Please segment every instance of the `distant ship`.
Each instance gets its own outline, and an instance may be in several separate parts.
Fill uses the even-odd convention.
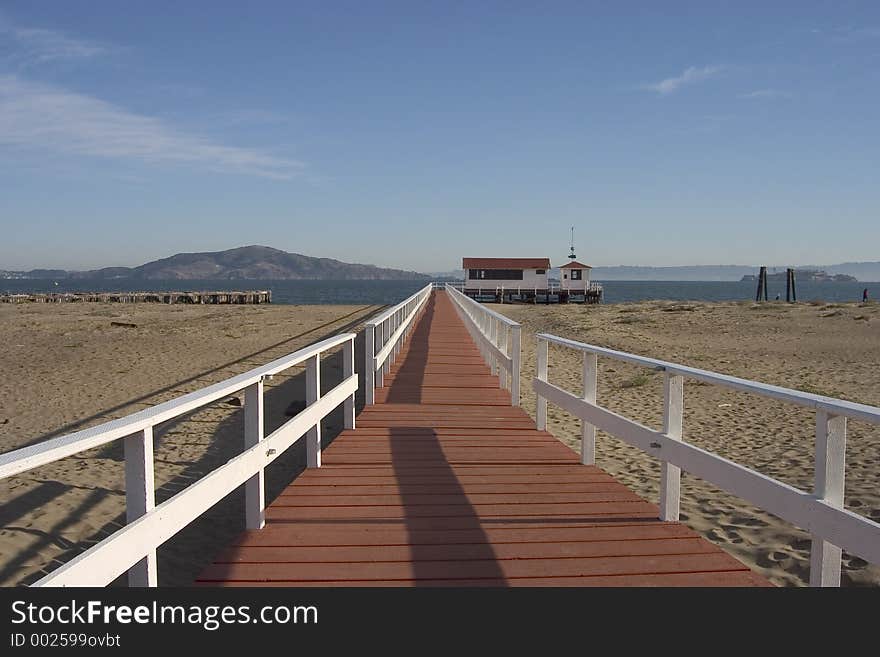
[[[796,280],[801,281],[824,282],[858,282],[858,279],[850,275],[840,274],[831,275],[823,270],[795,269],[795,276]],[[782,272],[767,273],[767,281],[786,281],[786,272]],[[744,275],[740,282],[752,282],[757,281],[757,275]]]

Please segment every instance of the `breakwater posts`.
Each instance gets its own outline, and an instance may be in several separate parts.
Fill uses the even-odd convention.
[[[155,303],[178,304],[232,304],[246,305],[271,303],[271,290],[261,291],[216,291],[194,292],[101,292],[18,294],[0,295],[0,303],[64,303],[87,302],[114,303]]]

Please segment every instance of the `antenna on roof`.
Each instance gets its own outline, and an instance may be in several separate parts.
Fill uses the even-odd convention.
[[[570,253],[567,257],[572,260],[576,260],[575,250],[573,240],[574,227],[572,225],[571,230],[571,238]]]

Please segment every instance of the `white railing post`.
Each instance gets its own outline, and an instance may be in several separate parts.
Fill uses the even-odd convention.
[[[816,412],[815,451],[815,496],[836,508],[843,508],[845,477],[846,417],[832,415],[822,409]],[[835,587],[840,585],[842,549],[824,540],[819,536],[813,535],[811,551],[810,585],[816,587]]]
[[[520,406],[521,344],[521,326],[485,308],[477,301],[469,297],[448,283],[445,288],[454,304],[456,312],[477,346],[483,360],[489,367],[492,374],[499,376],[501,387],[511,392],[511,405]]]
[[[375,379],[376,375],[375,358],[375,325],[367,324],[365,327],[365,367],[364,371],[365,383],[365,403],[372,406],[375,402]]]
[[[508,352],[509,336],[509,331],[507,326],[500,326],[499,341],[498,347],[502,353],[509,356]],[[500,384],[503,389],[509,389],[509,381],[510,379],[509,374],[505,368],[500,368]]]
[[[511,397],[511,405],[520,406],[521,351],[521,326],[517,325],[511,327],[511,333],[509,349],[507,354],[512,360],[512,366],[510,387]]]
[[[540,338],[537,339],[537,365],[536,376],[541,381],[548,381],[548,359],[549,345],[548,341]],[[536,403],[536,428],[539,430],[546,430],[548,404],[547,399],[539,394],[537,394]]]
[[[320,357],[317,353],[306,361],[306,403],[307,407],[320,399]],[[307,433],[306,441],[307,447],[307,468],[321,468],[321,425],[319,420]]]
[[[382,348],[384,349],[387,344],[391,341],[391,317],[388,317],[382,324]],[[385,386],[385,376],[388,372],[391,366],[387,357],[382,364],[382,385]]]
[[[392,322],[391,331],[392,335],[395,333],[400,324],[401,317],[400,316],[401,311],[399,310],[394,314]],[[390,364],[397,360],[396,359],[400,350],[401,342],[399,339],[395,344],[392,350],[391,356],[389,362],[389,371],[390,369]]]
[[[588,402],[595,403],[597,398],[597,382],[598,358],[595,353],[583,352],[583,399]],[[581,462],[585,465],[595,465],[595,457],[596,427],[585,420],[582,420],[582,431]]]
[[[663,433],[673,440],[682,440],[683,412],[683,376],[666,373],[664,380],[664,402]],[[665,461],[661,461],[660,504],[660,519],[666,521],[678,521],[680,508],[680,468]]]
[[[384,386],[384,365],[378,365],[378,359],[376,359],[373,364],[375,371],[375,387],[380,388]],[[385,335],[384,322],[382,322],[376,326],[377,334],[377,353],[380,353],[385,343]]]
[[[124,438],[126,509],[126,519],[129,524],[155,508],[155,493],[153,447],[153,427],[149,427]],[[152,549],[128,571],[128,584],[133,587],[156,587],[158,582],[156,550]]]
[[[489,317],[490,329],[489,337],[492,345],[497,346],[499,345],[498,336],[498,322],[497,318]],[[490,354],[491,360],[491,372],[493,376],[498,374],[499,367],[497,359],[494,354]]]
[[[343,346],[343,381],[354,375],[354,338],[353,338]],[[344,429],[355,429],[355,394],[353,393],[344,401]]]
[[[244,448],[248,449],[262,441],[264,437],[264,416],[263,381],[262,380],[245,388],[244,419]],[[260,469],[245,484],[245,527],[250,530],[262,529],[265,523],[264,515],[265,503],[264,470]]]
[[[382,347],[384,348],[390,340],[392,332],[390,326],[393,316],[386,319],[383,323],[383,334]],[[389,358],[386,358],[382,366],[382,384],[384,387],[384,374],[388,373],[390,369],[390,362]]]

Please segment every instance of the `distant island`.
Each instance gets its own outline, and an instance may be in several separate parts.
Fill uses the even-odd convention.
[[[853,276],[844,274],[829,274],[823,270],[801,269],[795,269],[795,277],[797,281],[828,282],[858,282],[858,279]],[[767,273],[767,281],[786,281],[786,272]],[[756,282],[758,277],[755,275],[745,275],[741,278],[741,282]]]
[[[74,279],[104,280],[123,279],[146,280],[390,280],[425,280],[430,277],[418,272],[378,267],[373,265],[348,263],[329,258],[312,257],[263,246],[254,245],[216,252],[182,253],[134,267],[112,267],[86,271],[72,271],[49,269],[36,269],[24,272],[0,271],[0,279]]]
[[[593,268],[591,279],[599,281],[622,280],[687,281],[733,281],[750,280],[745,276],[754,275],[756,280],[759,267],[756,265],[698,265],[688,266],[651,267],[647,266],[598,266]],[[880,260],[871,262],[847,262],[836,264],[817,264],[811,263],[789,264],[768,263],[768,272],[780,272],[784,282],[786,269],[791,267],[799,271],[821,271],[833,276],[839,274],[855,277],[860,281],[880,281]],[[591,264],[587,258],[586,263]]]

